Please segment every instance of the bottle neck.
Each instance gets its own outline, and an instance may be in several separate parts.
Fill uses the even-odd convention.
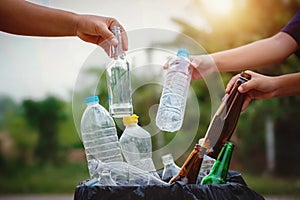
[[[234,146],[233,144],[228,142],[229,143],[225,143],[216,161],[211,170],[209,175],[214,175],[219,177],[224,180],[226,180],[227,173],[228,171],[231,158]]]
[[[133,127],[138,126],[137,123],[128,123],[130,124],[125,124],[126,127]]]
[[[114,26],[112,27],[112,31],[118,41],[118,45],[116,46],[111,45],[110,48],[110,57],[116,60],[117,59],[124,59],[125,57],[125,52],[123,50],[122,41],[122,37],[120,29],[120,27]]]
[[[172,167],[176,167],[176,165],[174,161],[170,161],[165,163],[164,164],[164,168]]]
[[[100,101],[96,101],[87,103],[86,102],[87,106],[92,106],[100,103],[98,102]]]

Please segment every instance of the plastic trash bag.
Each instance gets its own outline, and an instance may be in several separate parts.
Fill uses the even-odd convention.
[[[262,196],[257,193],[249,188],[242,177],[240,173],[232,171],[228,171],[227,182],[228,183],[220,185],[203,185],[191,184],[185,185],[178,182],[171,185],[155,185],[133,186],[86,186],[83,182],[77,186],[75,192],[74,196],[74,200],[110,200],[114,199],[123,200],[143,200],[147,199],[152,200],[178,200],[222,200],[265,200]]]

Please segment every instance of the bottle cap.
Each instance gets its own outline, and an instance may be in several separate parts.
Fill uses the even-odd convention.
[[[135,114],[132,115],[127,117],[124,117],[123,120],[123,124],[125,125],[129,124],[138,123],[138,116]]]
[[[234,149],[235,145],[231,142],[227,141],[224,143],[224,146],[228,146],[228,148],[233,149]]]
[[[99,100],[98,96],[89,96],[91,97],[87,97],[85,100],[86,103],[99,102]]]
[[[200,138],[198,142],[199,145],[200,143],[201,147],[203,142],[204,142],[204,138]]]
[[[160,158],[162,158],[162,161],[164,165],[169,163],[173,161],[173,157],[172,154],[168,154],[164,155]]]
[[[190,53],[187,49],[181,48],[180,48],[177,53],[177,56],[181,56],[184,57],[189,58]]]

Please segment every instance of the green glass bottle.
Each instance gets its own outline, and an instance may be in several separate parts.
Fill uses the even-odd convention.
[[[232,153],[234,148],[234,145],[230,142],[226,142],[223,147],[218,157],[209,174],[202,179],[201,183],[202,185],[207,184],[225,184],[231,158]]]

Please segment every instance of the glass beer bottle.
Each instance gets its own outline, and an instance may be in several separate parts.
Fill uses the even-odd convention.
[[[225,184],[231,158],[234,147],[234,145],[230,142],[226,142],[223,147],[218,157],[209,174],[202,179],[201,184]]]
[[[195,184],[197,180],[198,175],[203,159],[203,157],[205,149],[203,148],[198,144],[196,144],[195,147],[185,162],[182,166],[180,170],[177,175],[173,176],[171,180],[168,182],[171,184],[177,181],[182,181],[186,184]]]
[[[242,72],[239,77],[236,81],[229,93],[225,95],[224,99],[216,112],[208,129],[205,138],[203,145],[209,152],[207,152],[209,156],[216,159],[218,156],[224,143],[230,139],[236,127],[241,111],[244,101],[246,94],[238,92],[238,87],[242,84],[246,82],[251,79],[251,75],[244,72]]]

